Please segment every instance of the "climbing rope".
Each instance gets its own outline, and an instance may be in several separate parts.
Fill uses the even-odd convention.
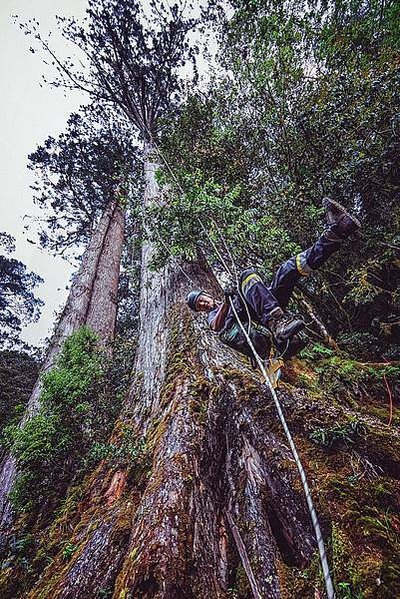
[[[299,472],[303,487],[317,542],[325,583],[328,599],[334,599],[335,595],[323,540],[321,530],[311,495],[304,469],[299,456],[282,410],[282,408],[276,392],[267,374],[262,360],[256,351],[249,335],[240,320],[233,302],[230,297],[230,305],[237,321],[243,332],[260,369],[264,377],[273,399],[282,425]]]
[[[236,266],[232,255],[223,234],[219,230],[219,234],[223,241],[224,246],[228,251],[228,255],[231,260],[234,267],[237,290],[247,311],[249,322],[247,331],[240,319],[231,297],[229,297],[229,303],[238,324],[242,331],[265,380],[265,382],[270,392],[296,464],[301,480],[317,543],[324,579],[327,596],[327,599],[335,599],[335,594],[323,539],[320,526],[304,469],[288,426],[277,394],[267,373],[263,362],[256,350],[249,335],[251,324],[251,319],[247,304],[240,287]],[[232,272],[206,228],[198,216],[197,218],[200,227],[210,242],[219,260],[230,277],[233,276]],[[159,156],[183,195],[185,193],[168,162],[161,152],[153,138],[152,142]]]

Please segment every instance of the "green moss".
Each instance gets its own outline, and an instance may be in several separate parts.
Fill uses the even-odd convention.
[[[259,381],[252,375],[244,373],[243,370],[232,368],[225,368],[222,372],[225,382],[234,384],[237,399],[241,402],[250,402],[260,397],[260,391],[262,391],[261,384],[261,376]]]
[[[318,491],[321,504],[325,509],[329,504],[336,518],[332,525],[332,537],[331,541],[333,572],[339,596],[345,598],[364,598],[387,597],[392,595],[382,593],[383,569],[390,570],[392,583],[400,585],[400,578],[396,576],[397,561],[394,556],[398,554],[400,547],[398,535],[399,523],[394,511],[396,505],[395,482],[378,480],[372,482],[362,479],[352,480],[337,473],[336,475],[330,475],[328,487],[319,485]]]
[[[251,588],[248,579],[247,575],[241,562],[238,567],[236,572],[235,585],[239,597],[245,597],[251,595]]]
[[[354,548],[350,542],[348,535],[340,527],[336,522],[332,522],[331,545],[331,551],[332,573],[337,593],[339,599],[355,599],[362,598],[361,590],[355,586],[354,580],[357,569],[352,559],[354,552]]]
[[[354,386],[363,385],[369,385],[373,387],[368,390],[371,391],[377,385],[381,387],[384,375],[389,382],[397,382],[400,378],[400,363],[382,363],[378,364],[372,363],[362,363],[350,358],[343,352],[332,354],[332,350],[329,350],[330,354],[328,357],[318,358],[317,354],[312,360],[306,355],[305,364],[318,374],[319,384],[323,386],[324,391],[341,392],[349,392],[349,385],[351,386],[350,391],[354,391]],[[299,373],[299,378],[307,387],[310,383],[309,377],[304,374],[305,371],[303,367]]]
[[[292,387],[283,392],[293,399],[293,409],[285,411],[304,465],[313,474],[314,484],[313,498],[322,521],[332,522],[331,554],[330,559],[337,597],[343,599],[383,599],[399,595],[400,579],[396,556],[400,553],[400,522],[397,517],[399,506],[400,442],[390,429],[380,424],[377,417],[387,422],[388,415],[387,394],[383,382],[383,373],[388,372],[386,364],[369,365],[357,362],[341,355],[306,362],[303,373],[303,365],[293,360],[287,369]],[[323,585],[309,568],[293,577],[293,573],[282,564],[284,597],[313,597],[315,585],[322,591]],[[300,380],[307,390],[298,399],[296,389]],[[396,366],[391,372],[391,384],[395,383],[398,370]],[[319,385],[319,393],[315,391],[314,380]],[[301,486],[295,482],[294,487],[302,492]],[[394,422],[396,422],[397,410],[394,406]]]
[[[96,390],[103,375],[101,363],[102,358],[97,346],[97,337],[90,329],[83,327],[74,333],[66,340],[55,367],[42,377],[41,407],[39,412],[25,423],[22,427],[14,426],[7,428],[6,435],[10,451],[17,463],[19,474],[10,496],[14,508],[17,512],[37,510],[44,503],[49,504],[49,498],[54,497],[70,480],[82,464],[83,457],[89,441],[84,431],[95,428]]]
[[[322,592],[324,585],[322,574],[320,570],[319,557],[316,551],[308,566],[302,569],[298,568],[290,567],[281,561],[278,562],[277,567],[278,574],[282,591],[282,599],[303,598],[314,597],[316,588]]]
[[[196,346],[196,337],[191,318],[187,313],[182,314],[181,306],[174,306],[171,311],[169,317],[169,335],[167,345],[167,362],[165,380],[161,393],[161,407],[167,406],[173,400],[180,385],[184,382],[188,389],[188,396],[187,405],[192,414],[197,414],[200,421],[204,421],[209,400],[212,393],[212,385],[204,376],[197,359],[193,356]],[[157,426],[158,430],[151,433],[153,439],[159,438],[161,429]]]
[[[62,559],[65,561],[69,561],[77,549],[77,547],[74,543],[68,542],[65,546],[61,555],[62,555]]]

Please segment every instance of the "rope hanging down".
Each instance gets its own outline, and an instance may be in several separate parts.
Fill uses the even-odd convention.
[[[241,321],[235,308],[233,301],[229,298],[230,306],[237,321],[245,336],[246,340],[265,379],[265,383],[269,389],[271,394],[298,470],[301,480],[317,543],[324,579],[327,596],[327,599],[335,599],[335,595],[324,543],[318,519],[304,469],[285,418],[279,399],[266,371],[262,360],[255,349],[248,332]],[[232,272],[226,263],[219,250],[199,217],[196,217],[202,230],[209,240],[214,250],[229,276],[232,276]],[[159,156],[183,195],[185,193],[168,162],[152,138],[152,142]],[[237,275],[237,270],[231,252],[227,251],[235,268],[235,276],[238,292],[242,296]],[[226,241],[221,232],[219,232],[226,249],[228,247]]]
[[[248,334],[240,319],[234,305],[230,297],[230,305],[237,321],[243,332],[264,377],[273,399],[282,425],[298,469],[303,486],[309,511],[314,529],[321,561],[327,594],[328,599],[334,599],[335,595],[323,540],[319,523],[304,470],[292,437],[284,416],[277,394],[271,383],[266,371],[262,360],[256,351]]]

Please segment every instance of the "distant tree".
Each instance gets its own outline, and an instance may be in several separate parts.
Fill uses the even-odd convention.
[[[87,243],[108,204],[115,199],[115,189],[135,173],[138,151],[132,141],[132,135],[122,123],[103,113],[98,115],[92,105],[69,117],[66,129],[58,138],[48,137],[29,157],[29,168],[36,174],[36,181],[32,188],[34,192],[34,200],[43,211],[43,216],[40,220],[40,245],[55,253],[72,254],[78,245]],[[140,178],[136,176],[135,181],[140,186]]]
[[[24,409],[37,378],[39,370],[39,365],[37,359],[25,351],[5,350],[0,352],[0,432],[7,425],[21,417]]]
[[[41,245],[61,254],[67,251],[73,255],[80,246],[86,246],[80,261],[80,267],[73,279],[68,298],[49,342],[41,370],[46,372],[53,367],[56,358],[66,339],[84,324],[98,335],[100,345],[106,346],[107,355],[111,356],[114,337],[117,308],[117,297],[122,249],[124,240],[125,218],[129,181],[134,153],[129,137],[115,124],[106,126],[104,118],[94,121],[93,113],[83,111],[81,115],[74,115],[70,118],[66,132],[57,139],[50,138],[31,157],[31,164],[35,166],[39,175],[35,190],[40,193],[37,200],[44,210],[44,227],[41,233]],[[13,515],[9,499],[9,493],[16,479],[17,469],[13,456],[8,452],[4,456],[0,466],[0,545],[7,536]],[[41,376],[33,389],[21,423],[25,425],[41,409]]]
[[[23,263],[6,255],[15,251],[15,240],[11,235],[0,231],[0,347],[11,346],[16,343],[23,326],[38,320],[43,301],[34,296],[34,288],[44,281],[40,276],[28,271]]]

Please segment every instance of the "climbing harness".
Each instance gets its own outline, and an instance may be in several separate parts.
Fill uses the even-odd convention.
[[[236,320],[233,324],[227,328],[223,329],[219,334],[220,341],[235,350],[251,358],[254,356],[241,329]],[[272,336],[269,331],[265,332],[257,326],[257,324],[251,321],[248,333],[258,353],[262,359],[267,359],[271,353],[272,343]]]
[[[318,519],[311,495],[305,472],[289,429],[278,397],[276,391],[277,384],[279,380],[279,362],[272,362],[266,367],[255,348],[250,335],[251,329],[251,317],[245,299],[242,292],[233,257],[222,234],[217,227],[220,237],[224,239],[224,245],[226,249],[234,267],[237,291],[240,296],[247,311],[248,319],[247,331],[240,318],[231,297],[229,297],[229,301],[231,309],[252,353],[253,357],[259,368],[264,378],[264,382],[269,389],[293,456],[301,479],[316,539],[326,587],[327,599],[335,599],[335,594],[323,539]],[[232,278],[232,272],[206,228],[201,220],[197,217],[200,227],[208,239],[225,270]],[[153,141],[154,146],[158,154],[183,195],[185,193],[166,159],[159,149],[157,144]]]

